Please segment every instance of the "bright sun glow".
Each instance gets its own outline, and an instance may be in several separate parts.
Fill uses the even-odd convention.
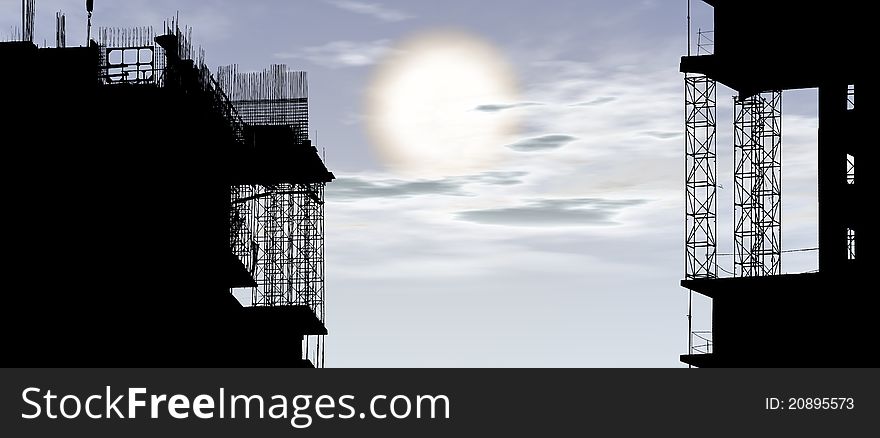
[[[512,69],[497,49],[481,39],[462,32],[443,31],[426,33],[404,41],[378,68],[367,94],[367,121],[372,140],[391,169],[412,176],[433,176],[463,174],[486,169],[497,157],[514,132],[517,124],[514,111],[477,111],[478,106],[514,103],[518,97]]]

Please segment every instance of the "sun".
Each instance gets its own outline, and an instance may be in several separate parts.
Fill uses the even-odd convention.
[[[377,68],[366,94],[366,120],[371,140],[385,162],[392,170],[411,176],[430,177],[469,174],[490,168],[517,129],[517,118],[514,111],[480,111],[479,106],[512,104],[519,98],[513,69],[498,49],[479,37],[465,32],[444,30],[422,33],[401,42]]]

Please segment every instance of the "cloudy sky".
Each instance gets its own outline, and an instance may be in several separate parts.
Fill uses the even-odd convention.
[[[256,70],[276,62],[309,72],[312,134],[338,178],[327,190],[327,367],[403,367],[677,367],[687,345],[687,293],[678,286],[683,271],[683,90],[677,62],[686,49],[685,0],[569,0],[403,1],[383,0],[235,1],[96,1],[95,26],[161,25],[163,18],[179,12],[182,22],[194,26],[193,38],[206,49],[209,65],[239,64],[242,70]],[[784,248],[816,247],[814,150],[816,130],[815,91],[798,91],[785,94]],[[719,86],[720,253],[731,252],[731,91]],[[54,11],[67,12],[69,46],[85,41],[85,16],[80,0],[37,0],[37,41],[54,41]],[[0,0],[0,36],[8,38],[19,24],[19,0]],[[815,270],[814,253],[785,254],[784,272]],[[695,6],[694,28],[712,28],[707,6]],[[695,329],[707,328],[705,303],[699,303]],[[730,257],[721,257],[721,266],[731,270]],[[440,68],[423,68],[436,59]]]

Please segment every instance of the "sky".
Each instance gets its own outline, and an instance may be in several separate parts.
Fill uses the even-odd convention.
[[[244,72],[279,62],[309,73],[311,134],[338,179],[327,186],[326,228],[327,367],[681,367],[677,356],[687,352],[687,292],[678,286],[683,273],[683,83],[677,62],[687,50],[686,1],[665,0],[546,0],[426,1],[359,0],[239,1],[96,0],[95,27],[156,26],[178,12],[182,23],[193,26],[193,39],[205,49],[209,66],[237,63]],[[816,247],[815,143],[817,122],[815,91],[805,90],[784,93],[783,250]],[[718,86],[719,253],[730,253],[732,246],[732,90]],[[429,51],[412,42],[437,33],[461,36],[480,49],[448,68],[405,71],[387,77],[388,70]],[[85,43],[85,13],[79,0],[37,0],[36,41],[54,42],[54,12],[65,11],[69,46]],[[0,0],[0,36],[7,40],[20,23],[19,0]],[[785,254],[783,272],[802,272],[817,268],[814,252]],[[695,0],[692,29],[711,29],[710,8]],[[696,301],[694,330],[708,329],[708,303]],[[428,120],[413,118],[400,103],[438,108]],[[474,97],[467,106],[439,105],[447,93]],[[439,156],[464,156],[447,167],[436,159],[438,150],[455,152]],[[400,87],[413,71],[423,75],[414,90]],[[467,71],[495,71],[488,81],[470,80]],[[732,270],[730,257],[719,258],[722,267]],[[465,154],[482,147],[479,161]],[[477,119],[485,129],[465,126]]]

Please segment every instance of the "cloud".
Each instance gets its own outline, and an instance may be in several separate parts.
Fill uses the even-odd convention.
[[[282,59],[305,59],[315,64],[330,68],[351,67],[361,67],[375,64],[392,50],[390,41],[385,39],[368,42],[338,41],[329,42],[323,45],[307,47],[293,52],[277,53],[273,56]]]
[[[487,172],[479,174],[430,180],[416,180],[412,181],[395,179],[385,179],[354,176],[350,177],[341,177],[327,187],[327,199],[333,201],[353,201],[380,198],[408,198],[422,196],[471,196],[465,189],[466,185],[474,184],[494,186],[508,186],[522,183],[522,177],[526,176],[527,172],[512,171],[502,172]]]
[[[604,97],[600,97],[592,100],[581,102],[576,103],[569,105],[572,106],[581,107],[596,106],[612,102],[618,98],[609,96]]]
[[[578,139],[570,135],[556,134],[542,136],[524,139],[509,145],[507,147],[514,150],[522,152],[528,152],[541,151],[555,149],[562,147]]]
[[[350,12],[369,16],[387,22],[398,22],[413,18],[414,16],[399,10],[391,9],[377,3],[371,3],[348,0],[329,0],[328,3],[340,9]]]
[[[523,103],[505,104],[493,104],[481,105],[477,106],[474,110],[484,112],[499,112],[505,110],[524,107],[543,105],[536,102],[521,102]]]
[[[641,133],[643,135],[664,140],[669,139],[679,137],[683,135],[681,132],[663,131],[646,131]]]
[[[327,188],[327,199],[335,201],[349,201],[370,198],[402,198],[425,195],[465,196],[460,183],[448,180],[431,180],[411,181],[395,180],[373,181],[367,179],[355,177],[340,178]]]
[[[462,181],[472,183],[478,183],[483,185],[506,186],[521,184],[523,183],[523,178],[527,176],[530,173],[523,171],[490,171],[475,175],[453,178]]]
[[[648,201],[642,199],[616,200],[597,198],[576,198],[574,199],[550,199],[533,201],[521,206],[467,211],[460,212],[455,216],[461,220],[484,224],[537,227],[546,226],[578,226],[601,225],[615,225],[613,218],[625,208],[643,204]]]

